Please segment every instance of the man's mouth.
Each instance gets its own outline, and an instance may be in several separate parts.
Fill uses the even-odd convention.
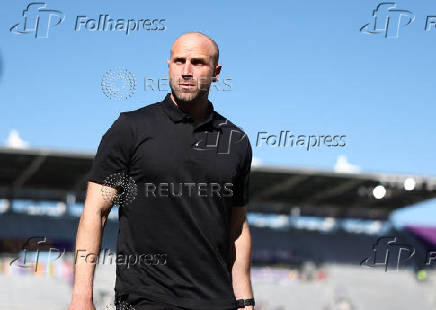
[[[195,87],[195,84],[180,83],[179,86],[183,88],[190,88]]]

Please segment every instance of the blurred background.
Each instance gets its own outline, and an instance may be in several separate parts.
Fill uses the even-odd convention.
[[[317,309],[436,309],[436,145],[434,57],[436,28],[436,4],[430,0],[391,2],[319,1],[222,1],[218,2],[66,1],[32,2],[5,0],[0,11],[0,301],[0,309],[66,309],[71,299],[75,235],[85,196],[87,176],[101,137],[122,111],[134,110],[161,100],[169,91],[166,61],[173,41],[185,31],[200,31],[212,37],[219,45],[222,71],[219,81],[212,86],[210,96],[216,110],[248,133],[253,152],[248,219],[253,240],[251,277],[258,310]],[[110,309],[114,294],[115,264],[98,263],[96,273],[94,297],[97,309]],[[118,227],[117,210],[114,206],[104,233],[103,248],[115,252]]]

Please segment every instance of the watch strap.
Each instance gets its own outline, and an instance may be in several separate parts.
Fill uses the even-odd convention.
[[[255,305],[255,301],[254,298],[249,298],[251,299],[240,299],[236,300],[237,309],[238,308],[244,308],[246,306],[253,306]]]

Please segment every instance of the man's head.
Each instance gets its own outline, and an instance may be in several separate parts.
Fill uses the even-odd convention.
[[[169,77],[170,87],[175,98],[180,102],[194,102],[204,97],[208,97],[211,82],[215,81],[218,77],[222,66],[218,66],[219,50],[216,42],[206,35],[199,32],[189,32],[183,34],[176,39],[171,48],[170,55],[170,60],[167,60],[169,68]]]

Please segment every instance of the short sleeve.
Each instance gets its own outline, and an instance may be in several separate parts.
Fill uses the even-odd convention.
[[[125,112],[122,112],[117,120],[115,120],[111,126],[102,137],[96,154],[94,158],[91,170],[88,176],[88,180],[97,183],[103,183],[108,176],[115,173],[123,172],[128,173],[129,164],[134,142],[134,133],[131,122],[127,117]]]
[[[251,168],[252,156],[252,149],[249,141],[247,138],[247,146],[244,157],[243,161],[238,172],[237,177],[233,191],[233,207],[242,207],[247,205],[249,201],[249,185]]]

